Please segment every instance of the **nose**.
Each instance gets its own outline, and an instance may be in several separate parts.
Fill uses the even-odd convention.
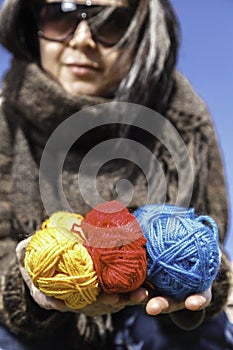
[[[76,29],[72,38],[70,39],[69,44],[70,46],[74,48],[77,47],[87,47],[94,48],[96,47],[96,43],[93,38],[87,21],[86,20],[82,20],[78,25]]]

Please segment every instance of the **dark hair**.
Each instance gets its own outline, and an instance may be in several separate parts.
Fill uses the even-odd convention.
[[[176,63],[177,51],[179,40],[179,28],[176,16],[169,0],[129,0],[130,6],[137,6],[134,17],[126,34],[119,44],[127,50],[134,47],[135,55],[130,71],[118,88],[115,95],[115,99],[119,101],[126,101],[143,104],[162,112],[164,107],[167,103],[172,86],[172,81],[171,77]],[[0,42],[17,58],[32,61],[38,61],[39,57],[38,41],[37,37],[35,16],[33,14],[32,6],[37,9],[43,2],[40,0],[6,0],[0,14]],[[122,60],[124,60],[124,51],[123,49]]]
[[[179,44],[179,26],[177,18],[173,8],[168,0],[140,0],[139,6],[132,22],[132,26],[128,33],[128,40],[126,40],[127,47],[138,44],[133,64],[129,73],[119,87],[116,98],[119,100],[142,104],[162,112],[167,104],[169,98],[173,83],[172,75],[176,64],[177,56],[177,52]],[[136,33],[133,37],[132,33]]]

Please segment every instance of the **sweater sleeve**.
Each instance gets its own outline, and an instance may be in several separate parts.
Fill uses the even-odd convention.
[[[4,116],[2,110],[0,110],[0,203],[0,322],[9,328],[13,333],[28,337],[32,336],[34,337],[47,334],[55,328],[59,327],[62,323],[67,321],[68,314],[62,314],[56,311],[48,311],[41,308],[36,304],[32,298],[28,289],[21,276],[16,259],[15,249],[19,239],[13,229],[13,221],[11,203],[12,190],[11,175],[12,164],[14,144],[14,131],[16,124],[11,125]]]
[[[204,209],[207,214],[214,218],[218,225],[220,246],[222,252],[222,256],[220,268],[216,278],[212,286],[212,300],[207,312],[207,317],[212,317],[221,311],[226,304],[232,287],[232,276],[230,260],[224,249],[224,243],[228,230],[228,205],[226,185],[223,162],[221,152],[214,128],[210,122],[207,133],[207,137],[209,141],[207,157],[208,165],[208,170],[206,180],[206,200],[205,202],[206,208]]]
[[[192,200],[192,204],[200,214],[206,214],[211,216],[217,223],[219,231],[219,245],[222,252],[221,264],[217,275],[212,285],[212,300],[210,305],[206,311],[206,317],[209,318],[214,316],[224,309],[228,299],[232,286],[232,280],[231,265],[229,259],[224,249],[224,242],[227,234],[228,226],[228,203],[223,161],[219,144],[211,118],[207,110],[205,108],[202,116],[202,123],[197,134],[193,132],[195,140],[194,145],[194,156],[196,169],[195,172],[195,180]]]
[[[214,218],[218,225],[220,243],[223,244],[227,234],[228,226],[228,203],[223,161],[218,140],[209,115],[206,115],[207,123],[202,129],[202,134],[203,144],[202,148],[203,152],[199,153],[197,148],[197,157],[204,158],[199,160],[195,163],[199,163],[197,172],[196,173],[196,188],[195,186],[196,193],[193,194],[193,200],[198,211],[208,214]],[[200,161],[205,162],[204,165]]]
[[[0,195],[1,193],[0,199],[1,203],[0,208],[0,238],[3,240],[9,237],[12,210],[10,201],[10,197],[12,190],[12,183],[10,177],[12,164],[13,152],[13,133],[10,129],[9,124],[0,112],[0,137],[1,141],[0,148]]]
[[[215,280],[212,286],[212,300],[210,305],[206,310],[206,318],[212,317],[224,309],[231,289],[232,281],[232,276],[230,263],[227,255],[224,250],[224,241],[226,237],[228,228],[228,203],[223,160],[215,129],[208,110],[205,104],[202,100],[193,90],[188,82],[180,75],[178,75],[175,96],[167,113],[168,118],[176,128],[186,144],[193,167],[194,175],[193,173],[194,180],[190,206],[195,208],[196,212],[199,214],[209,215],[214,218],[218,226],[219,232],[219,244],[222,251],[222,259],[219,271]]]

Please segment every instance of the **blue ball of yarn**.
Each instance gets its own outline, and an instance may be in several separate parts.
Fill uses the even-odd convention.
[[[163,295],[167,295],[179,300],[183,300],[189,295],[196,293],[201,293],[209,288],[217,274],[219,268],[221,255],[218,243],[218,229],[215,221],[209,216],[196,216],[193,208],[188,209],[171,205],[161,205],[153,204],[144,206],[133,212],[140,225],[147,241],[146,245],[147,255],[147,280],[153,284],[157,292]]]

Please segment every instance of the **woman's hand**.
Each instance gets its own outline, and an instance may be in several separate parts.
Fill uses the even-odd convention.
[[[146,312],[150,315],[155,316],[159,314],[169,314],[170,319],[172,320],[175,325],[184,330],[192,330],[200,326],[203,321],[205,317],[205,308],[210,304],[212,295],[211,292],[211,287],[210,289],[200,294],[196,294],[188,296],[185,300],[180,302],[168,297],[160,296],[148,297],[144,300]],[[137,301],[138,301],[143,294],[143,290],[137,290],[131,294],[131,299]],[[150,292],[144,289],[144,293],[148,293]]]
[[[16,255],[18,262],[20,271],[23,278],[30,291],[30,293],[35,302],[43,308],[48,310],[52,309],[57,310],[64,308],[65,304],[61,301],[47,296],[39,291],[39,289],[34,286],[31,279],[26,270],[24,266],[24,260],[26,249],[26,248],[32,237],[29,237],[18,244],[16,248]]]
[[[185,309],[192,311],[198,311],[204,309],[210,304],[211,300],[211,289],[210,289],[200,294],[196,294],[188,296],[184,301],[177,301],[171,298],[163,296],[159,296],[153,297],[148,300],[146,304],[146,312],[150,315],[157,315],[161,313],[172,313],[180,310]]]
[[[149,290],[141,287],[131,293],[113,294],[100,294],[95,302],[80,309],[72,309],[66,306],[63,301],[47,296],[41,292],[34,286],[30,277],[26,271],[24,265],[24,258],[27,245],[31,239],[31,236],[18,244],[16,248],[16,254],[22,276],[30,291],[31,295],[37,304],[38,304],[43,308],[57,310],[63,312],[80,312],[90,316],[98,316],[110,313],[115,313],[127,306],[139,304],[145,305],[145,310],[150,315],[157,315],[163,313],[173,313],[176,315],[175,311],[184,310],[197,311],[205,309],[209,304],[211,300],[211,291],[210,289],[202,294],[192,295],[186,298],[186,300],[179,302],[171,298],[160,296],[151,296]]]
[[[100,295],[95,303],[89,305],[79,310],[83,313],[90,316],[97,316],[102,315],[108,313],[113,313],[118,311],[122,309],[126,306],[134,305],[138,304],[145,305],[145,309],[148,314],[153,316],[163,313],[171,314],[171,316],[174,322],[180,318],[180,313],[176,313],[176,311],[184,311],[182,310],[197,311],[204,310],[209,304],[211,300],[211,289],[201,294],[192,295],[187,297],[185,301],[179,302],[171,298],[166,297],[162,296],[150,297],[149,292],[146,288],[139,288],[131,293],[119,294],[111,294],[113,295],[104,294]],[[195,313],[195,317],[198,315]]]
[[[130,305],[142,302],[147,296],[145,289],[136,293],[136,300],[131,300],[130,294],[100,294],[100,295],[95,302],[80,309],[74,309],[67,307],[63,301],[45,295],[37,288],[33,284],[31,279],[26,270],[24,266],[24,259],[27,246],[31,239],[31,236],[18,244],[16,248],[16,254],[19,266],[20,271],[23,278],[30,291],[30,293],[35,302],[43,308],[49,310],[57,310],[61,312],[78,312],[83,313],[90,316],[98,316],[119,311],[127,305]]]

